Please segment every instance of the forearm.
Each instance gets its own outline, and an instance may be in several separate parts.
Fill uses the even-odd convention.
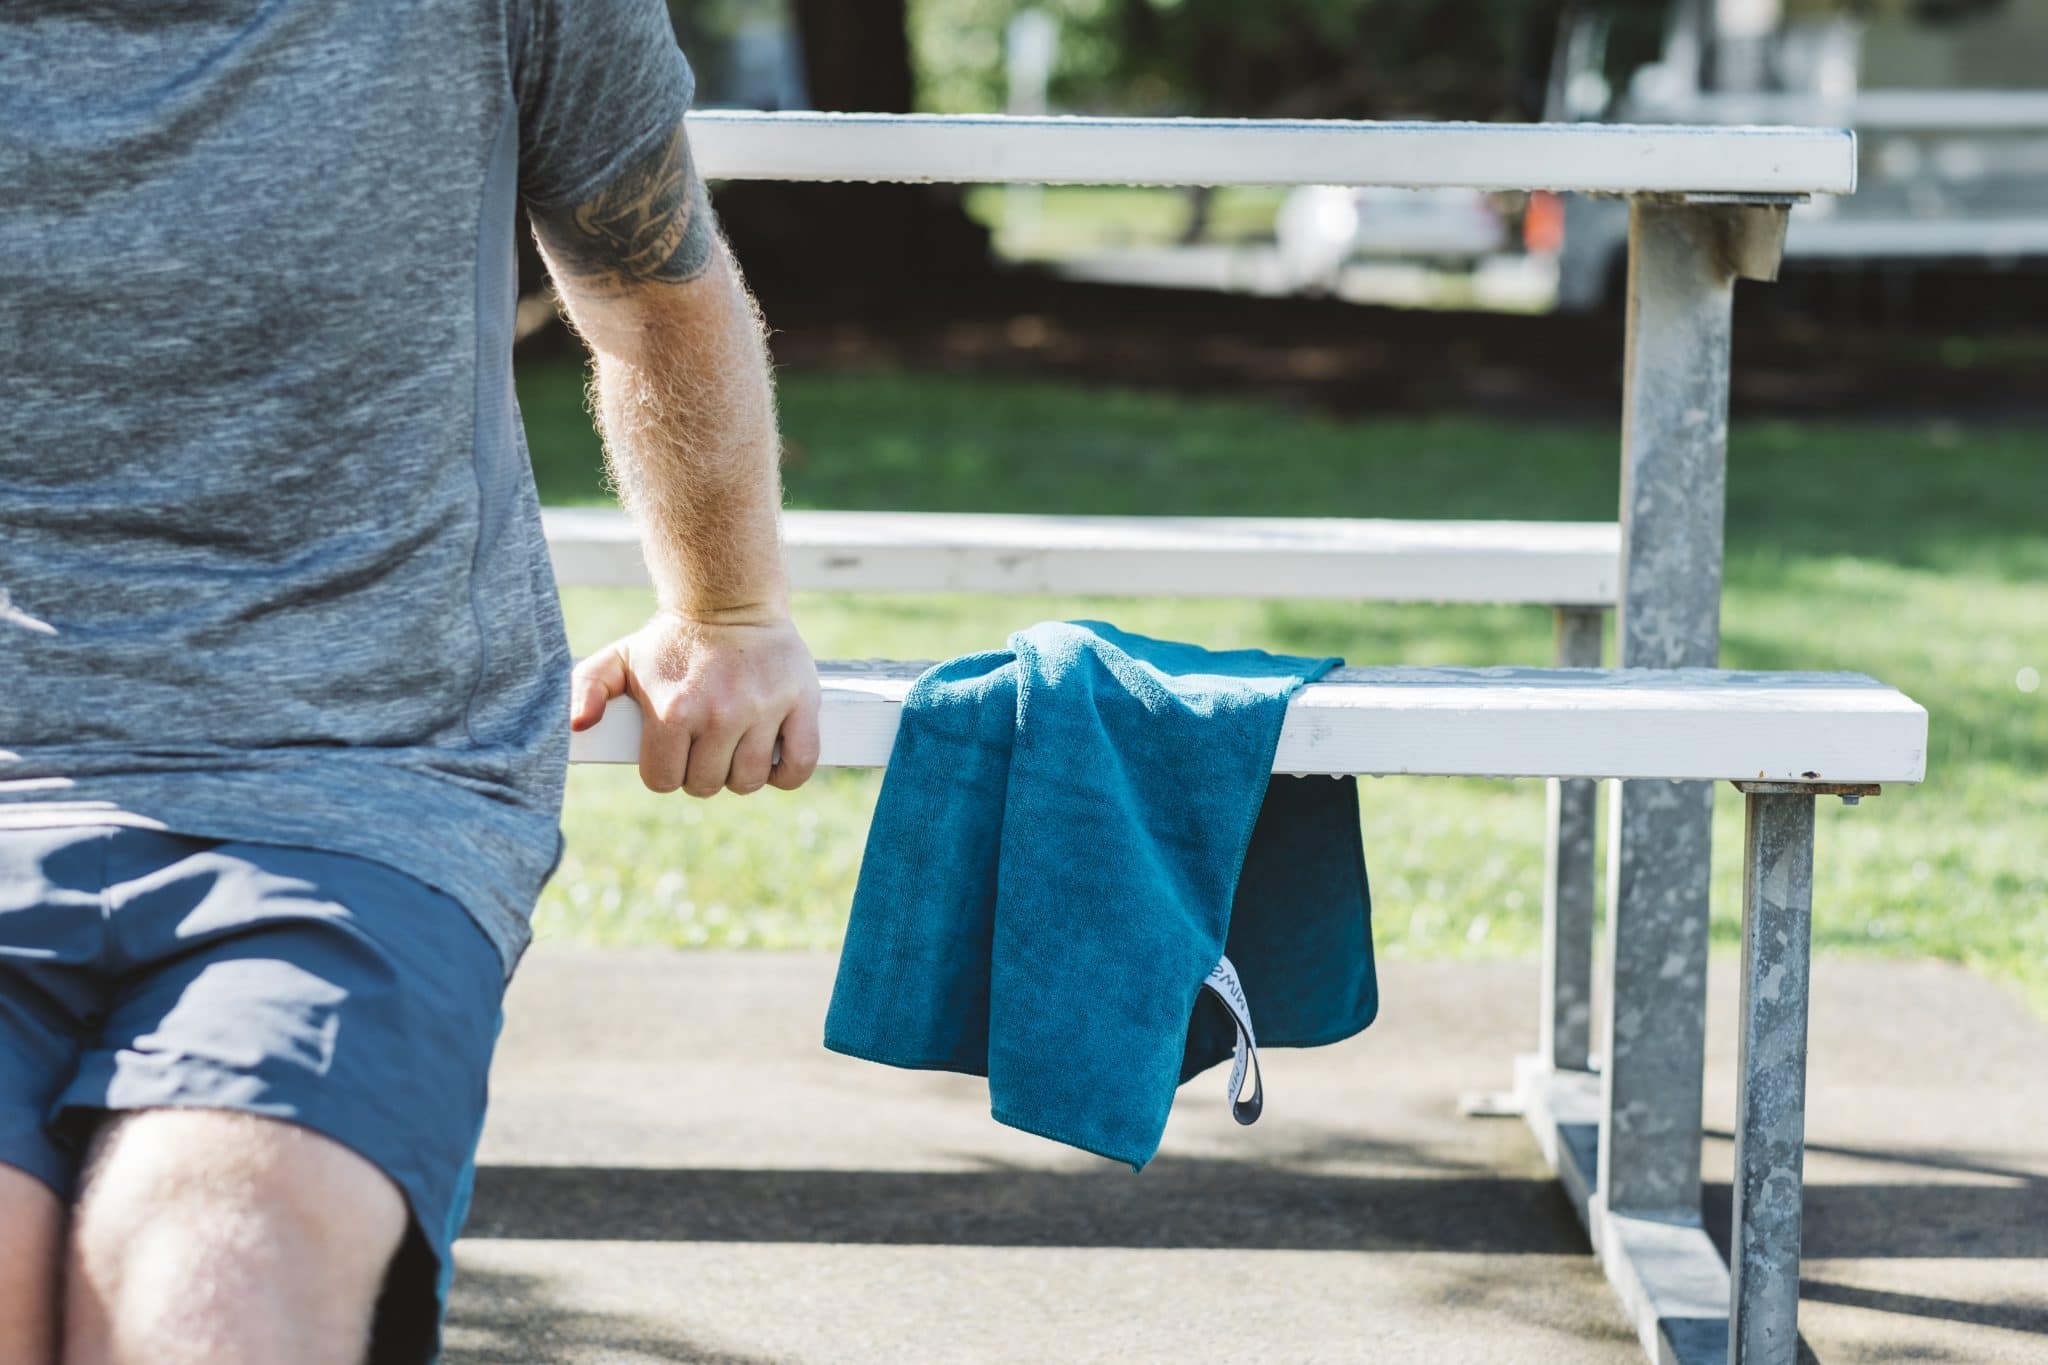
[[[793,790],[810,776],[820,755],[816,666],[790,618],[779,544],[779,453],[770,368],[760,319],[720,236],[681,125],[577,202],[528,202],[536,236],[570,318],[594,355],[592,397],[613,482],[639,527],[662,609],[643,627],[578,662],[573,678],[570,725],[587,730],[619,696],[633,696],[642,714],[640,774],[651,790],[711,795],[722,788],[745,794],[768,784]]]
[[[770,371],[761,320],[722,239],[681,126],[582,204],[531,207],[537,239],[573,325],[591,349],[594,365],[593,400],[612,481],[641,531],[644,551],[663,608],[704,620],[739,619],[788,607],[778,539],[779,451]]]
[[[624,506],[635,519],[662,607],[702,619],[726,619],[788,607],[777,525],[780,507],[779,448],[770,369],[760,319],[723,247],[718,247],[684,303],[656,300],[639,307],[639,325],[626,337],[594,336],[593,404],[604,439],[608,471]]]

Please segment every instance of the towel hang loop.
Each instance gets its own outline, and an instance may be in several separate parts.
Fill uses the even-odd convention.
[[[1257,1121],[1263,1111],[1263,1077],[1257,1054],[1257,1044],[1248,1004],[1236,971],[1226,955],[1220,958],[1203,983],[1203,989],[1213,994],[1231,1016],[1235,1029],[1232,1064],[1226,1095],[1234,1119],[1240,1125],[1249,1126]],[[1244,1085],[1249,1071],[1254,1091],[1248,1099],[1244,1097]]]

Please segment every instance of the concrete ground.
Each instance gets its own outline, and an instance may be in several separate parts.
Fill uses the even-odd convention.
[[[541,947],[529,955],[514,986],[450,1321],[450,1362],[911,1362],[932,1361],[1637,1362],[1641,1355],[1521,1122],[1459,1118],[1458,1094],[1507,1084],[1511,1053],[1531,1045],[1536,970],[1521,964],[1382,963],[1382,1020],[1358,1040],[1323,1050],[1267,1053],[1267,1113],[1253,1129],[1229,1121],[1217,1074],[1185,1087],[1159,1158],[1142,1175],[994,1124],[978,1079],[891,1070],[825,1053],[818,1041],[833,962],[815,955],[574,951]],[[1826,960],[1815,969],[1803,1330],[1819,1361],[2048,1362],[2048,1030],[2002,990],[1948,965]],[[1717,972],[1707,1096],[1709,1213],[1725,1221],[1733,1102],[1733,974]]]

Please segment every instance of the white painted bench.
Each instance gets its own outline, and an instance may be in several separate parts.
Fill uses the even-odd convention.
[[[1448,603],[1523,603],[1599,612],[1612,606],[1619,587],[1619,528],[1608,523],[1282,518],[1123,517],[955,513],[792,511],[784,514],[784,546],[793,587],[826,591],[900,591],[1299,598]],[[579,507],[544,512],[549,549],[560,585],[645,587],[649,582],[636,532],[623,511]]]
[[[1796,1349],[1814,797],[1824,793],[1857,799],[1888,783],[1917,783],[1924,775],[1928,715],[1905,695],[1861,675],[1660,670],[1347,668],[1301,690],[1291,701],[1274,760],[1275,772],[1642,780],[1733,781],[1747,793],[1740,1069],[1730,1269],[1699,1222],[1609,1207],[1602,1194],[1602,1094],[1592,1073],[1555,1072],[1543,1057],[1524,1059],[1523,1102],[1648,1350],[1659,1359],[1792,1359]],[[843,767],[887,767],[907,688],[927,664],[873,662],[824,664],[821,720],[822,764]],[[595,727],[572,740],[572,759],[593,763],[636,763],[642,722],[636,703],[620,698]]]
[[[1602,662],[1603,616],[1617,600],[1620,581],[1620,528],[1612,523],[876,512],[789,511],[782,522],[790,584],[804,590],[1328,599],[1414,603],[1530,604],[1551,607],[1555,616],[1555,662],[1561,666],[1597,666]],[[650,584],[636,531],[626,514],[614,508],[557,508],[544,511],[545,533],[559,585],[646,588]],[[1558,790],[1549,834],[1546,903],[1583,904],[1590,932],[1594,792],[1583,784]]]
[[[1560,663],[1600,661],[1600,606],[1616,607],[1617,660],[1629,669],[1711,668],[1718,660],[1729,354],[1734,280],[1775,277],[1790,203],[1855,189],[1854,136],[1838,129],[951,117],[707,112],[690,116],[695,154],[707,178],[1154,185],[1332,184],[1564,191],[1628,197],[1630,260],[1618,524],[1613,592],[1590,599],[1518,595],[1499,565],[1550,532],[1500,527],[1459,553],[1412,543],[1411,563],[1388,568],[1382,548],[1414,532],[1386,522],[1347,532],[1351,548],[1330,551],[1328,595],[1467,600],[1458,590],[1557,606]],[[1609,746],[1588,757],[1529,763],[1528,772],[1550,769],[1550,866],[1546,875],[1544,1000],[1539,1058],[1518,1070],[1518,1100],[1567,1187],[1581,1193],[1595,1247],[1656,1360],[1793,1362],[1796,1348],[1797,1181],[1788,1220],[1776,1186],[1743,1194],[1733,1316],[1708,1308],[1727,1279],[1699,1227],[1711,777],[1750,782],[1750,889],[1770,922],[1804,918],[1804,904],[1772,908],[1786,857],[1807,857],[1814,784],[1917,780],[1872,768],[1863,778],[1808,767],[1783,801],[1742,766],[1693,771],[1660,746],[1685,733],[1728,739],[1774,715],[1792,765],[1875,693],[1828,683],[1835,708],[1805,683],[1702,685],[1679,718],[1642,719],[1641,684],[1593,683],[1580,707],[1572,686],[1527,687],[1547,704],[1465,714],[1458,725],[1504,725],[1512,735],[1641,733],[1639,765]],[[1135,550],[1142,527],[1097,528],[1098,547],[1047,554],[1005,542],[1017,523],[984,523],[969,542],[925,522],[939,548],[856,546],[846,522],[820,525],[817,555],[797,582],[943,569],[970,583],[1028,582],[1156,584],[1244,536],[1221,525],[1181,527],[1182,549]],[[1591,1071],[1594,776],[1622,777],[1611,805],[1607,1050],[1598,1073]],[[1597,1140],[1561,1143],[1557,1104],[1597,1089]],[[1312,563],[1269,544],[1252,559],[1272,583],[1325,582]],[[1361,696],[1340,683],[1333,695],[1312,688],[1295,706],[1315,724],[1327,709],[1392,720],[1374,704],[1326,707],[1324,696]],[[1456,715],[1456,688],[1415,686],[1410,718]],[[1500,766],[1452,767],[1433,744],[1419,771],[1500,772]],[[1746,1128],[1749,1159],[1788,1149]],[[1544,561],[1540,573],[1572,574],[1573,552]],[[1785,1095],[1773,1092],[1757,1113],[1784,1116]],[[1796,995],[1803,1068],[1804,980]],[[1763,1019],[1784,993],[1745,1013]],[[1383,681],[1365,692],[1412,694]]]
[[[1782,126],[1725,127],[1086,117],[933,116],[844,113],[705,111],[689,115],[693,155],[706,179],[1193,186],[1334,184],[1695,196],[1797,196],[1852,193],[1856,176],[1853,136],[1842,129]]]
[[[1901,693],[1859,674],[1677,670],[1413,667],[1345,667],[1299,690],[1290,703],[1273,767],[1281,773],[1769,782],[1816,788],[1919,782],[1924,775],[1927,712]],[[930,662],[880,660],[821,663],[821,767],[886,768],[907,690]],[[572,738],[572,758],[583,763],[637,763],[642,719],[633,700],[613,700],[599,724]]]

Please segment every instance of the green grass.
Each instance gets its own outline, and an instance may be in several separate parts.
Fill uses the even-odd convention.
[[[1171,245],[1181,240],[1191,221],[1192,199],[1180,189],[1121,186],[1057,186],[1038,189],[1035,213],[1011,222],[1011,207],[1034,201],[1013,199],[1005,186],[978,186],[966,194],[967,212],[995,232],[1008,254],[1024,257],[1060,257],[1107,249]],[[1286,191],[1270,187],[1220,187],[1213,195],[1203,239],[1214,244],[1271,241],[1276,217]]]
[[[2048,438],[2030,431],[1738,421],[1731,454],[1724,660],[1729,667],[1849,669],[1873,673],[1925,702],[1933,718],[1928,782],[1849,809],[1824,801],[1819,828],[1815,933],[1825,950],[1938,954],[2014,982],[2048,1010],[2048,688],[2021,690],[2023,668],[2048,675]],[[1345,422],[1252,401],[1203,401],[1047,384],[920,375],[793,373],[782,378],[792,506],[899,509],[1570,518],[1613,516],[1616,434],[1604,425],[1520,426],[1463,418]],[[572,776],[568,855],[540,910],[541,935],[613,943],[832,945],[843,923],[878,777],[827,772],[802,792],[703,802],[647,795],[629,770],[579,770]],[[1548,663],[1550,625],[1543,610],[1275,602],[800,595],[798,618],[820,657],[940,657],[990,646],[1031,621],[1088,613],[1136,630],[1210,644],[1341,654],[1354,663]],[[1536,784],[1380,779],[1362,788],[1379,941],[1388,953],[1500,955],[1533,952],[1539,930],[1542,803]],[[560,504],[606,499],[574,372],[553,366],[522,373],[521,390],[544,499]],[[580,653],[637,624],[645,605],[635,593],[575,590],[566,597],[573,642]],[[1736,938],[1739,798],[1723,789],[1716,848],[1716,940]]]

